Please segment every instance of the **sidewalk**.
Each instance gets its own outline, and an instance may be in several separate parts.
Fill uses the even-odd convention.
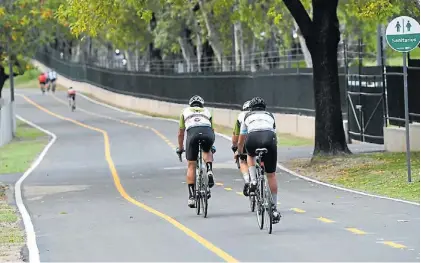
[[[314,146],[295,146],[293,147],[278,147],[278,162],[283,162],[298,158],[310,158],[312,157]],[[356,144],[347,144],[352,153],[358,153],[373,152],[384,151],[384,145],[360,142]]]

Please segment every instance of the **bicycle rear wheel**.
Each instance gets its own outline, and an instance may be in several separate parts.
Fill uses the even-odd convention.
[[[206,187],[204,191],[203,190],[203,195],[201,196],[202,210],[204,218],[208,217],[207,216],[208,210],[208,197],[207,199],[208,191]]]
[[[272,196],[271,196],[269,187],[267,183],[267,181],[265,181],[265,202],[264,200],[265,206],[264,204],[265,209],[264,209],[266,214],[265,219],[266,230],[267,230],[270,235],[272,233],[273,219],[273,209]]]
[[[201,207],[201,180],[201,173],[198,169],[198,174],[196,174],[195,193],[195,198],[196,214],[199,215],[200,215]]]

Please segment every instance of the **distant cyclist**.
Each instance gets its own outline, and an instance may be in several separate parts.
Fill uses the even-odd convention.
[[[73,110],[74,109],[76,108],[76,104],[75,100],[76,96],[76,91],[71,87],[69,87],[67,92],[67,96],[69,101],[69,105],[72,105]]]
[[[55,92],[56,84],[57,74],[54,70],[50,70],[48,73],[48,78],[47,80],[49,84],[48,89],[49,90],[51,85],[51,89],[53,93]]]
[[[231,147],[234,153],[237,151],[238,147],[238,140],[240,133],[241,126],[244,120],[245,115],[249,112],[250,108],[250,101],[247,101],[243,104],[242,111],[238,116],[234,126],[232,138],[232,147]],[[250,179],[247,162],[247,156],[246,154],[239,156],[240,166],[240,170],[243,176],[244,182],[243,194],[248,197],[249,193],[248,194]],[[246,152],[245,148],[242,152]]]
[[[183,144],[185,131],[187,131],[186,146],[186,158],[188,161],[188,166],[186,180],[189,192],[188,206],[191,208],[195,208],[195,202],[194,198],[195,192],[195,175],[196,163],[199,151],[198,150],[198,141],[203,140],[202,146],[203,156],[203,160],[206,162],[209,189],[214,186],[214,180],[212,168],[213,156],[211,149],[213,148],[215,137],[211,112],[206,108],[204,106],[204,100],[200,96],[196,95],[189,100],[189,107],[187,107],[182,111],[179,122],[178,143],[179,146],[176,151],[180,155],[184,150]]]
[[[42,73],[38,76],[39,84],[40,88],[43,94],[45,91],[45,87],[47,79],[46,75],[44,74],[46,73]]]
[[[266,148],[268,151],[263,157],[264,166],[268,181],[269,187],[271,191],[273,200],[273,223],[278,223],[281,216],[277,209],[277,191],[278,193],[276,176],[277,158],[277,142],[275,118],[271,113],[266,111],[266,103],[261,97],[256,97],[251,100],[250,105],[251,111],[246,114],[243,123],[242,122],[238,146],[238,151],[236,155],[243,153],[243,148],[244,144],[248,155],[247,160],[251,179],[250,192],[254,192],[256,188],[256,177],[257,173],[255,163],[256,149],[261,148]]]

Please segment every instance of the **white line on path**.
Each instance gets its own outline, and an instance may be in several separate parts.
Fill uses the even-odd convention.
[[[371,194],[350,189],[326,183],[304,176],[297,173],[283,166],[283,165],[278,162],[277,167],[285,172],[302,179],[307,181],[328,187],[335,189],[344,191],[365,196],[376,198],[389,200],[413,205],[420,206],[420,204],[418,203],[400,199],[387,197],[378,195]],[[86,96],[82,94],[79,94],[84,98],[96,104],[121,112],[128,113],[147,118],[158,119],[167,121],[178,122],[177,120],[170,119],[159,117],[154,117],[141,114],[131,111],[125,110],[97,101]],[[223,134],[217,133],[216,134],[228,140],[232,139],[228,136]]]
[[[15,197],[16,203],[20,213],[21,213],[25,228],[27,238],[27,246],[29,254],[29,262],[40,262],[39,250],[37,246],[36,240],[36,236],[32,222],[29,214],[23,202],[21,186],[23,182],[40,163],[42,161],[50,147],[53,145],[57,138],[57,136],[51,132],[46,130],[31,122],[25,119],[18,115],[16,115],[17,118],[35,128],[38,129],[52,137],[50,141],[35,161],[31,165],[29,169],[19,178],[15,185]]]

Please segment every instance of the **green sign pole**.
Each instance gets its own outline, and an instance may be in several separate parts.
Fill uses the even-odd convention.
[[[389,45],[393,50],[397,51],[402,53],[403,57],[403,68],[404,90],[405,116],[406,142],[407,168],[408,182],[412,181],[411,175],[410,154],[409,122],[408,90],[407,73],[407,53],[416,48],[420,42],[420,32],[419,23],[414,19],[410,17],[405,16],[401,16],[392,20],[388,25],[386,31],[386,38]]]

